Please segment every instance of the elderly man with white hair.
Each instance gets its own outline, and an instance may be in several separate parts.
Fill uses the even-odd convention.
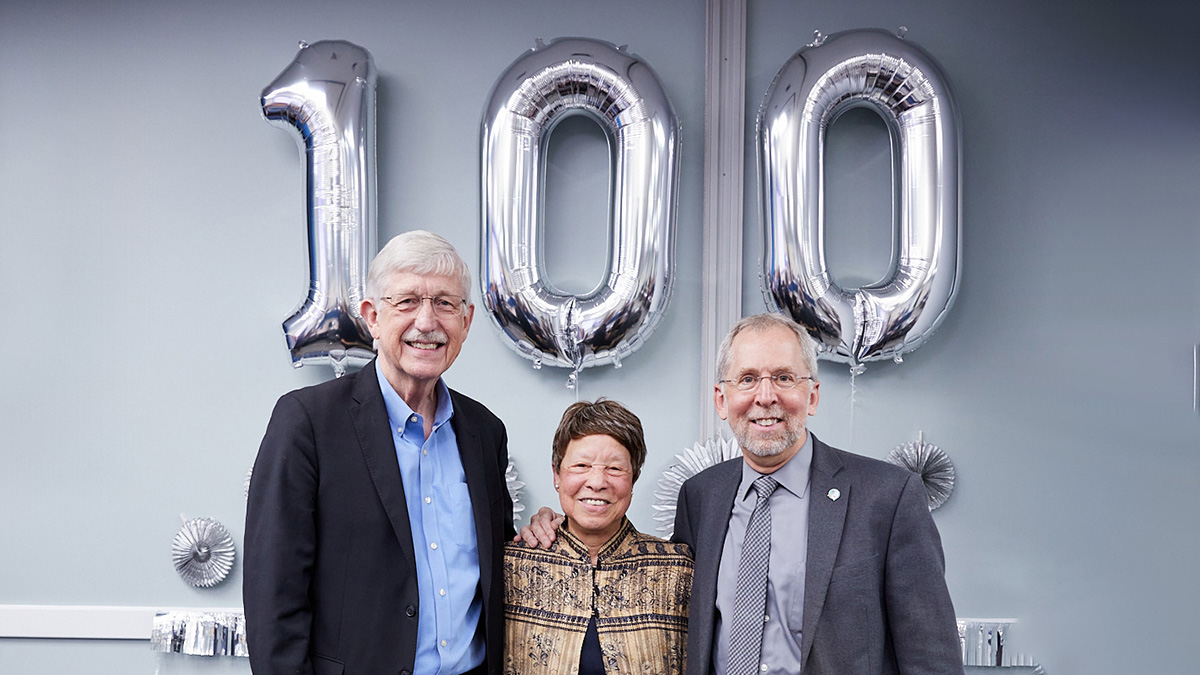
[[[449,388],[441,378],[458,356],[473,319],[469,269],[455,249],[439,235],[414,230],[393,238],[371,263],[361,312],[375,340],[378,357],[358,373],[286,394],[277,403],[255,461],[247,504],[244,597],[251,666],[256,675],[273,673],[416,674],[499,674],[503,649],[503,584],[499,563],[504,542],[513,536],[512,505],[503,476],[508,463],[506,428],[485,406]]]

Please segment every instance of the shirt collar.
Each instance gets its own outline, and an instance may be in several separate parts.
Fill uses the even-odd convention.
[[[780,487],[785,489],[800,498],[804,498],[807,493],[809,484],[813,451],[813,435],[806,430],[806,438],[804,443],[797,453],[777,470],[769,475],[778,481]],[[754,469],[743,459],[742,470],[742,476],[738,493],[739,498],[743,500],[749,496],[753,490],[753,482],[758,478],[764,475]]]
[[[375,369],[388,414],[390,426],[394,429],[399,429],[404,427],[415,412],[398,394],[385,377],[378,359],[375,360]],[[437,394],[438,403],[433,422],[435,429],[443,424],[453,416],[453,405],[449,395],[449,389],[440,377],[435,387]]]
[[[569,556],[583,560],[590,560],[590,553],[587,545],[570,532],[568,528],[568,523],[565,518],[556,531],[556,539],[552,547]],[[632,524],[626,516],[622,516],[621,524],[614,534],[598,551],[598,563],[601,563],[615,554],[626,538],[633,530]]]

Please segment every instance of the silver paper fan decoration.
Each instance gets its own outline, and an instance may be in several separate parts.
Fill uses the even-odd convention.
[[[251,480],[254,469],[253,463],[248,469],[245,475],[244,480],[244,496],[248,499],[250,487]]]
[[[510,460],[505,473],[506,486],[513,503],[513,507],[514,521],[520,521],[522,516],[518,515],[525,510],[525,506],[520,502],[520,493],[526,484],[518,479],[514,463]]]
[[[172,547],[172,557],[175,568],[184,581],[196,587],[208,588],[217,585],[226,578],[233,566],[235,549],[233,540],[224,526],[217,521],[209,518],[196,518],[185,521],[174,539]]]
[[[727,460],[741,457],[740,449],[735,440],[714,437],[702,444],[698,442],[692,447],[676,455],[677,462],[668,467],[658,481],[659,488],[654,492],[657,502],[652,506],[656,513],[653,518],[661,523],[655,528],[666,537],[672,535],[679,490],[684,481],[707,468]]]
[[[918,441],[904,443],[892,450],[886,459],[890,463],[906,468],[921,476],[927,494],[928,506],[931,511],[941,506],[951,494],[954,485],[955,473],[954,467],[947,454],[937,446],[923,441],[923,432],[920,432]]]

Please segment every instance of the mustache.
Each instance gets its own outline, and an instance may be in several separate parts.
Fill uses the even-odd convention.
[[[439,330],[424,332],[415,329],[411,329],[403,334],[402,340],[408,342],[443,343],[448,342],[448,338],[445,333]]]
[[[756,405],[747,411],[747,417],[773,417],[782,419],[787,417],[781,407],[777,406],[763,407]]]

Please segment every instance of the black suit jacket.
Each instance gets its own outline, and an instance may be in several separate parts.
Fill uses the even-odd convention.
[[[803,624],[801,640],[802,672],[806,675],[963,675],[955,615],[944,577],[944,561],[939,534],[930,515],[920,476],[906,469],[832,448],[813,437]],[[744,459],[738,458],[709,468],[685,482],[679,494],[673,539],[690,544],[695,552],[695,571],[689,619],[687,675],[708,675],[711,671],[717,577],[723,545]]]
[[[418,618],[417,573],[405,497],[384,401],[373,362],[355,374],[283,395],[274,409],[253,470],[247,507],[243,590],[251,666],[256,675],[283,673],[409,674],[414,667]],[[502,545],[513,536],[512,507],[504,476],[508,461],[506,432],[502,422],[481,404],[452,390],[453,424],[468,485],[478,545],[483,606],[481,622],[487,647],[488,673],[500,674],[504,639],[503,610]]]

